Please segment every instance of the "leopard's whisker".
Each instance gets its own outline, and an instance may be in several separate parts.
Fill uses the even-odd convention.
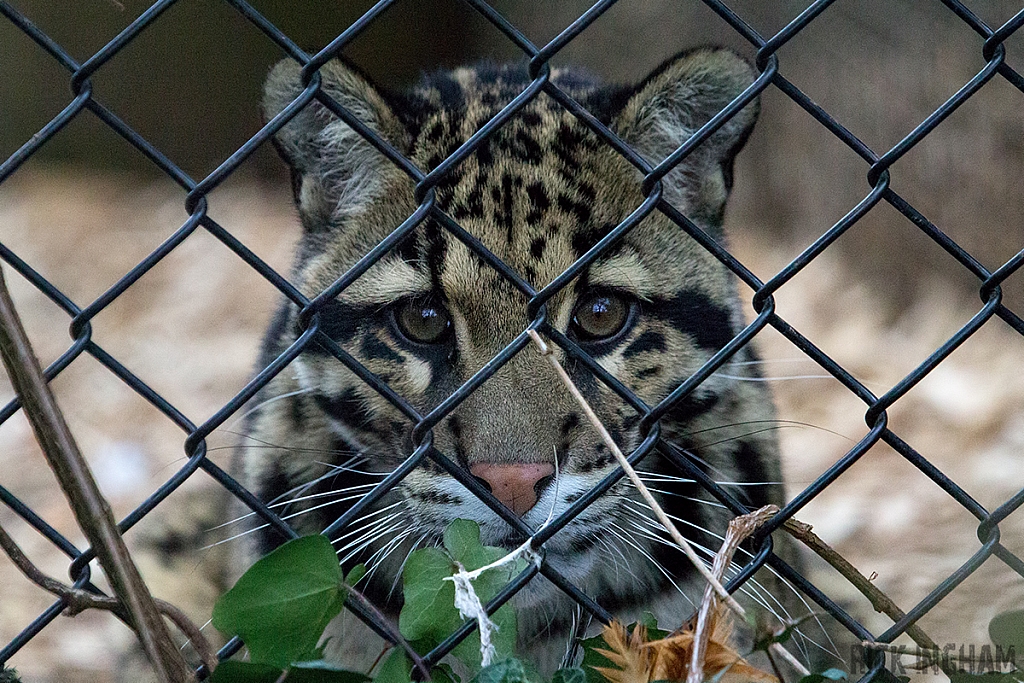
[[[643,506],[636,501],[627,499],[627,502],[636,505],[636,508],[630,507],[624,508],[639,518],[648,529],[660,534],[665,534],[664,530],[658,522],[648,517]],[[802,594],[787,580],[772,567],[764,567],[789,591],[800,601],[808,613],[814,613],[813,607]],[[826,638],[830,647],[826,647],[808,637],[798,629],[799,633],[810,642],[824,651],[840,657],[838,649],[828,632],[821,622],[819,617],[815,616],[815,621]],[[761,589],[782,612],[788,620],[791,616],[789,611],[778,597],[752,578],[748,583],[752,582]],[[724,542],[724,537],[708,529],[700,527],[688,521],[672,515],[668,515],[675,521],[692,526],[706,534]],[[710,557],[714,557],[715,551],[689,539],[694,548]],[[648,538],[671,547],[675,547],[675,543],[664,536],[655,535]],[[753,558],[753,554],[742,547],[736,551],[747,558]],[[782,618],[775,609],[765,606],[777,617]]]
[[[743,361],[738,361],[734,360],[729,362],[729,365],[744,366],[763,366],[771,364],[781,364],[808,363],[817,366],[816,362],[809,358],[805,357],[801,358],[792,358],[766,359]]]
[[[754,579],[750,579],[740,589],[758,604],[778,618],[782,618],[768,602],[756,591],[747,588],[747,583],[752,583],[759,588],[761,587]],[[650,529],[631,520],[631,526],[635,527],[638,533],[647,538],[660,544],[673,548],[677,547],[674,541],[660,536]],[[714,551],[689,539],[694,548],[713,558],[715,555]],[[726,577],[740,571],[733,564],[726,569]],[[704,563],[710,566],[710,560]]]
[[[857,441],[846,435],[819,425],[802,421],[777,418],[771,419],[749,420],[730,422],[696,430],[689,430],[676,433],[672,438],[690,438],[705,433],[756,425],[767,425],[750,435],[767,431],[778,430],[785,428],[803,428],[815,430],[839,437],[850,442]],[[665,443],[677,450],[682,450],[668,438]],[[726,441],[747,436],[746,434],[724,440]],[[696,444],[697,449],[709,444]]]
[[[297,390],[288,392],[271,397],[260,402],[252,406],[236,417],[230,424],[225,427],[225,431],[230,432],[242,422],[250,415],[267,406],[281,400],[312,392],[313,388],[302,388]]]
[[[410,545],[405,556],[396,571],[395,577],[389,590],[389,597],[393,596],[401,580],[404,569],[413,551],[423,546],[424,541],[431,535],[431,530],[427,529],[417,540]],[[424,526],[420,524],[418,524],[409,531],[413,534]]]
[[[305,493],[318,484],[337,475],[337,470],[329,470],[329,471],[303,484],[277,496],[269,502],[273,504],[283,499],[287,496],[292,496],[286,502],[290,503],[298,497],[305,495]],[[341,491],[349,490],[347,488],[342,488]]]
[[[693,449],[684,449],[668,440],[662,442],[669,448],[699,463],[705,467],[711,472],[716,472],[723,477],[728,476],[722,469],[715,466],[705,459],[693,452]],[[732,438],[723,440],[728,442]]]
[[[244,432],[221,430],[225,433],[245,439],[248,443],[242,444],[241,447],[248,449],[274,449],[283,451],[287,453],[320,453],[328,455],[345,455],[351,457],[362,457],[364,450],[346,449],[323,449],[304,447],[288,446],[277,444]],[[382,455],[374,457],[388,457]]]
[[[617,537],[624,543],[636,551],[650,562],[652,566],[668,580],[677,592],[681,595],[693,606],[694,604],[692,598],[686,594],[676,582],[670,572],[664,567],[646,550],[629,536],[631,535],[614,522],[612,522],[607,527],[608,531]]]
[[[670,473],[639,470],[636,470],[644,482],[694,484],[696,480],[686,477],[676,476]],[[739,487],[750,486],[775,485],[782,485],[786,482],[778,481],[764,481],[750,482],[738,481],[716,480],[714,483],[721,486],[735,486]]]
[[[553,446],[554,454],[554,480],[553,478],[554,488],[552,498],[547,517],[540,527],[542,529],[552,522],[556,505],[558,501],[558,497],[560,481],[560,476],[557,446]]]
[[[328,467],[332,469],[332,473],[347,472],[357,474],[364,476],[370,476],[383,478],[388,476],[392,472],[379,472],[355,469],[346,465],[356,459],[352,459],[343,464],[338,464],[321,461],[314,461],[314,463]],[[358,462],[368,462],[370,458],[364,455],[358,458]]]
[[[573,610],[569,632],[566,641],[566,648],[559,666],[562,669],[571,667],[575,659],[578,646],[577,644],[586,628],[583,624],[583,609],[579,604],[575,604]]]
[[[386,527],[378,530],[374,533],[360,538],[348,545],[337,553],[340,558],[339,562],[342,564],[347,563],[373,544],[386,537],[391,533],[401,528],[401,521],[389,527]],[[341,552],[345,552],[344,556]]]
[[[338,503],[361,499],[366,494],[360,493],[349,495],[294,512],[282,517],[283,520],[288,520],[296,517],[301,516],[322,508],[329,507]],[[383,508],[371,514],[375,514],[389,508]]]
[[[347,501],[361,499],[365,494],[363,493],[349,495],[298,511],[281,517],[283,522],[319,509]],[[257,526],[211,544],[202,547],[202,549],[209,549],[240,538],[269,527],[270,523],[264,523]],[[254,511],[244,516],[226,523],[219,525],[210,530],[224,527],[252,516],[256,514]],[[343,493],[350,489],[343,489],[336,493]],[[290,504],[291,501],[274,505]]]
[[[327,465],[333,469],[307,482],[301,483],[282,493],[276,496],[265,505],[270,508],[290,504],[300,499],[294,498],[282,501],[285,498],[293,494],[301,495],[312,486],[326,479],[336,475],[339,470],[346,470],[345,466],[349,463],[365,460],[360,456],[354,456],[341,465]],[[244,515],[211,528],[210,531],[215,530],[248,518],[256,514],[252,511]],[[354,486],[346,489],[340,489],[337,491],[344,491],[357,488]]]
[[[395,508],[403,504],[405,501],[398,501],[389,505],[368,512],[355,519],[349,526],[347,531],[331,541],[334,543],[338,543],[359,533],[364,533],[373,528],[386,523],[394,516],[404,514],[404,510],[400,510],[395,512],[391,512]]]
[[[388,542],[367,559],[368,573],[368,581],[370,576],[376,572],[378,568],[382,566],[389,555],[407,538],[413,533],[413,530],[407,528],[395,536]]]
[[[705,505],[712,507],[726,509],[725,505],[717,501],[699,498],[678,493],[664,490],[653,487],[648,487],[649,490],[663,495],[672,496],[688,501]]]
[[[635,578],[635,574],[630,568],[628,560],[619,545],[601,535],[594,536],[599,544],[607,550],[609,554],[601,556],[601,560],[605,562],[610,563],[617,579],[620,572],[620,567],[619,558],[622,562],[621,567],[624,567],[626,573]],[[617,535],[613,534],[613,540],[620,540]]]
[[[278,502],[265,504],[268,509],[282,507],[296,503],[323,497],[332,496],[338,496],[344,493],[360,489],[368,489],[377,485],[372,483],[370,484],[356,485],[343,489],[329,491],[311,494],[288,500]],[[217,530],[249,518],[257,514],[253,511],[243,515],[209,528],[205,530],[209,532]]]
[[[359,534],[337,550],[337,555],[342,556],[341,563],[346,562],[357,554],[363,549],[375,541],[384,537],[391,532],[400,529],[402,525],[401,512],[397,512],[375,521],[372,525],[358,529]],[[339,537],[333,543],[340,543],[343,537]]]
[[[835,379],[830,375],[826,374],[790,375],[780,375],[760,377],[750,377],[734,375],[717,372],[713,376],[743,382],[763,382],[818,379]]]
[[[624,509],[629,512],[633,513],[633,515],[650,523],[653,528],[662,528],[660,523],[649,516],[648,508],[641,502],[636,500],[627,498],[623,501],[628,505]],[[716,533],[702,526],[687,519],[669,513],[665,513],[673,522],[677,522],[710,536],[720,541],[724,542],[724,536]],[[715,553],[709,551],[712,557]]]

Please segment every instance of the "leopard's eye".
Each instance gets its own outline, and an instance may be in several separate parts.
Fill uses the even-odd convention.
[[[424,344],[435,344],[445,339],[452,323],[449,314],[443,305],[431,298],[421,298],[408,300],[399,304],[394,313],[397,326],[401,334],[413,342]]]
[[[622,295],[604,292],[588,293],[580,298],[576,305],[572,320],[572,328],[578,338],[585,341],[600,341],[614,337],[626,327],[630,320],[632,302]]]

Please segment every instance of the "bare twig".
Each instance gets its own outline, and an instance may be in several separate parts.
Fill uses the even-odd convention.
[[[202,662],[211,673],[219,663],[216,651],[202,633],[199,627],[194,624],[185,613],[176,606],[161,599],[154,599],[158,610],[176,626],[188,640],[199,656]]]
[[[31,581],[52,594],[63,597],[68,593],[66,585],[59,581],[45,574],[32,563],[13,539],[9,536],[4,528],[0,525],[0,546],[24,575]]]
[[[778,506],[768,505],[748,514],[739,516],[730,521],[723,544],[715,556],[711,571],[716,578],[721,580],[735,553],[740,544],[779,511]],[[687,683],[702,683],[704,676],[704,660],[711,629],[709,628],[710,616],[715,613],[717,598],[712,586],[708,584],[703,595],[695,627],[690,667],[688,671]]]
[[[720,582],[697,555],[688,541],[684,538],[645,485],[584,397],[545,342],[535,330],[531,329],[526,331],[543,356],[547,357],[556,372],[571,394],[579,404],[593,427],[597,430],[605,444],[613,454],[627,476],[642,496],[675,543],[681,548],[686,556],[726,606],[742,618],[746,618],[746,610],[728,593]],[[810,672],[790,653],[778,643],[773,643],[772,650],[785,659],[802,675],[806,675]]]
[[[788,533],[808,547],[834,568],[867,598],[876,611],[882,613],[897,622],[906,615],[896,604],[848,561],[833,549],[812,531],[812,526],[791,518],[782,526]],[[905,632],[923,649],[936,649],[938,645],[918,626],[912,623]]]
[[[113,597],[97,595],[88,591],[70,586],[45,574],[34,565],[4,528],[0,525],[0,547],[27,578],[37,585],[65,601],[67,605],[66,612],[67,616],[73,616],[89,609],[99,609],[112,612],[127,623],[131,624],[131,618],[120,601]],[[156,604],[159,611],[174,623],[181,632],[189,639],[205,665],[212,671],[218,661],[215,651],[197,626],[178,607],[157,598]]]
[[[94,550],[118,598],[125,606],[138,637],[161,682],[172,683],[195,680],[194,674],[175,644],[119,533],[112,511],[100,491],[56,403],[25,333],[3,278],[0,272],[0,349],[5,367],[44,454],[75,514],[77,522]]]

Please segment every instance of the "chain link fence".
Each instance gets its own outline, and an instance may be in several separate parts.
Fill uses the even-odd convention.
[[[162,501],[201,469],[286,537],[296,535],[290,526],[209,457],[207,437],[241,412],[248,401],[311,344],[322,346],[414,423],[415,448],[404,463],[325,531],[340,532],[427,459],[433,461],[485,502],[518,531],[542,545],[623,476],[613,473],[565,513],[538,532],[501,508],[485,488],[445,454],[432,448],[432,429],[531,341],[526,329],[437,408],[423,415],[322,332],[319,313],[324,306],[427,220],[436,222],[467,246],[528,299],[529,329],[539,331],[589,370],[641,416],[646,439],[628,458],[635,463],[658,451],[735,514],[748,512],[742,501],[677,450],[664,447],[658,421],[768,327],[778,332],[862,402],[869,432],[811,484],[799,491],[765,530],[759,554],[728,586],[734,591],[762,565],[769,565],[861,640],[892,642],[986,562],[1001,562],[1024,579],[1024,561],[1000,541],[1000,523],[1024,503],[1024,490],[988,510],[890,428],[888,410],[984,325],[1004,325],[1024,336],[1024,320],[1004,303],[1001,284],[1024,264],[1024,250],[995,269],[987,269],[893,187],[893,166],[963,104],[993,81],[1001,81],[1024,94],[1024,78],[1008,56],[1005,43],[1024,23],[1024,8],[1000,26],[989,26],[964,3],[948,0],[937,2],[961,21],[964,31],[975,33],[984,67],[889,150],[872,149],[789,80],[778,52],[836,2],[827,0],[812,3],[774,35],[763,36],[724,2],[702,2],[756,51],[757,80],[659,165],[651,166],[596,117],[551,81],[551,60],[616,3],[612,0],[597,2],[546,45],[536,45],[496,9],[482,0],[465,2],[522,52],[531,80],[527,88],[434,169],[424,172],[321,90],[318,71],[399,0],[382,0],[317,54],[306,53],[248,2],[227,0],[222,3],[248,21],[284,53],[303,66],[304,91],[298,99],[202,179],[192,178],[94,95],[91,78],[145,31],[160,31],[160,17],[175,1],[156,2],[97,53],[80,63],[11,4],[0,0],[0,15],[41,48],[70,75],[71,98],[64,109],[0,165],[0,185],[6,181],[47,142],[78,117],[94,117],[125,140],[186,192],[185,207],[189,216],[182,226],[97,299],[75,302],[40,273],[31,261],[0,243],[0,258],[65,312],[70,322],[71,345],[45,372],[51,380],[88,355],[182,429],[187,462],[119,524],[125,533],[147,515],[160,515]],[[346,122],[415,182],[419,209],[332,285],[311,299],[209,214],[207,197],[304,107],[315,100]],[[437,205],[434,188],[521,109],[542,93],[554,100],[643,173],[645,201],[560,277],[538,290],[489,251]],[[756,315],[746,327],[660,404],[647,405],[548,321],[544,304],[644,217],[659,210],[736,275]],[[197,424],[94,340],[92,321],[194,233],[203,231],[215,237],[299,309],[306,329],[300,338],[209,418]],[[662,199],[660,180],[748,103],[766,91],[782,93],[863,161],[869,186],[859,203],[780,271],[762,281],[716,240]],[[883,633],[874,633],[772,552],[771,534],[837,479],[879,441],[889,445],[977,520],[978,547],[974,555]],[[975,280],[981,303],[971,319],[893,387],[877,395],[777,313],[774,296],[872,210],[882,204],[892,207]],[[77,586],[98,590],[91,582],[92,549],[78,548],[8,489],[0,485],[0,500],[70,559],[69,571]],[[489,612],[499,608],[539,572],[599,620],[608,621],[610,612],[554,569],[543,564],[525,571],[488,605]],[[66,605],[58,600],[0,650],[2,664],[56,619]],[[476,626],[470,622],[424,658],[437,663]],[[884,670],[885,657],[870,655],[865,682]],[[0,424],[15,415],[21,407],[16,399],[0,409]],[[236,639],[220,652],[231,657],[242,646]]]

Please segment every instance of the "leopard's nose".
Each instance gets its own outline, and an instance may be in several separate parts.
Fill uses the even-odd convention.
[[[480,463],[470,466],[470,473],[487,484],[494,496],[521,517],[535,505],[547,479],[554,475],[554,466],[549,463],[511,464]]]

